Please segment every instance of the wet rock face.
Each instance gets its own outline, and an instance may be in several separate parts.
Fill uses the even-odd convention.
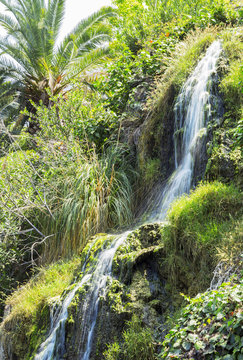
[[[64,358],[68,360],[77,360],[81,357],[79,356],[80,342],[81,333],[82,315],[82,311],[83,307],[82,306],[85,300],[86,295],[88,294],[88,290],[86,286],[80,289],[75,296],[68,310],[69,315],[68,320],[65,325],[65,331],[66,335],[65,348],[66,352]]]
[[[151,252],[151,255],[133,267],[129,286],[125,284],[121,281],[117,280],[113,280],[107,288],[107,293],[102,302],[101,302],[93,348],[91,355],[91,360],[98,360],[102,359],[102,355],[107,348],[107,345],[115,341],[121,341],[123,332],[126,327],[126,322],[132,318],[132,315],[136,314],[141,319],[143,324],[151,329],[155,335],[159,330],[164,319],[163,314],[168,304],[168,297],[164,289],[164,282],[160,278],[157,271],[154,257]]]
[[[232,145],[229,141],[225,140],[213,148],[207,166],[206,177],[211,181],[217,179],[223,182],[233,182],[237,184],[241,189],[243,186],[243,165],[241,153],[240,148],[232,149]]]
[[[144,325],[149,327],[155,334],[161,332],[161,327],[164,321],[164,315],[171,305],[171,300],[164,288],[165,280],[161,275],[160,261],[164,251],[161,242],[161,234],[159,224],[144,225],[130,235],[125,243],[118,249],[113,262],[113,277],[108,280],[105,293],[101,295],[98,314],[90,360],[99,360],[103,359],[103,353],[107,349],[107,345],[116,341],[122,341],[122,334],[126,326],[127,321],[131,320],[132,315],[136,314],[142,321]],[[82,309],[84,301],[87,295],[86,289],[84,287],[75,297],[69,309],[69,317],[66,327],[66,352],[65,359],[71,360],[76,360],[80,359],[80,347],[82,339],[80,337],[80,329],[82,322]]]
[[[148,115],[140,130],[140,136],[137,142],[138,154],[140,165],[142,169],[147,160],[159,158],[161,171],[160,176],[162,181],[166,179],[170,175],[173,170],[174,164],[174,146],[173,142],[174,124],[173,104],[177,93],[172,85],[168,90],[165,96],[164,102],[157,107],[153,112]]]
[[[210,110],[207,121],[207,128],[205,128],[205,132],[202,132],[201,137],[196,144],[197,150],[196,148],[195,156],[194,169],[193,180],[192,182],[195,187],[198,183],[198,182],[204,179],[205,172],[207,165],[209,156],[207,151],[209,144],[213,138],[213,128],[219,124],[222,120],[224,113],[224,108],[222,99],[219,90],[220,76],[217,72],[208,83],[208,90],[210,94],[209,102]],[[217,70],[220,72],[220,69]]]

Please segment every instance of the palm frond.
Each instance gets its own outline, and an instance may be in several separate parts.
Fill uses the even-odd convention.
[[[96,67],[102,64],[109,53],[109,48],[108,46],[106,47],[102,47],[98,48],[86,53],[79,57],[74,60],[73,61],[69,71],[66,77],[65,81],[69,84],[70,80],[75,78],[81,73],[87,71],[92,71],[91,69]]]
[[[51,28],[52,33],[52,37],[53,43],[55,43],[57,39],[64,16],[65,4],[65,0],[53,0],[55,1],[50,1],[48,5],[48,12],[47,10],[45,21],[47,26]]]
[[[38,103],[42,97],[48,98],[48,92],[46,88],[50,89],[52,94],[59,94],[68,87],[70,79],[76,76],[81,72],[87,70],[92,64],[97,65],[102,57],[107,54],[107,43],[110,38],[110,29],[107,19],[115,14],[114,10],[110,7],[105,7],[82,21],[76,26],[73,32],[66,36],[61,45],[57,49],[56,42],[64,15],[65,0],[27,0],[0,0],[0,3],[6,7],[10,15],[0,15],[0,25],[4,26],[7,31],[7,36],[0,40],[0,67],[4,67],[13,83],[22,83],[23,96],[26,100],[25,105],[30,99]],[[3,55],[8,55],[7,60]]]

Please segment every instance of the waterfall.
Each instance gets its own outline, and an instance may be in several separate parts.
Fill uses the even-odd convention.
[[[81,280],[67,296],[64,301],[57,317],[55,321],[52,321],[52,325],[48,337],[42,344],[34,359],[35,360],[43,360],[62,359],[65,352],[65,323],[68,317],[68,308],[77,291],[85,284],[89,284],[89,293],[83,305],[83,315],[81,339],[82,348],[80,350],[81,355],[80,359],[84,360],[88,360],[91,351],[92,345],[93,334],[95,327],[98,312],[99,300],[105,288],[108,277],[111,276],[112,263],[116,250],[124,241],[131,231],[116,236],[112,242],[108,241],[107,247],[97,255],[95,268],[92,273],[93,266],[86,269],[91,249],[89,251],[82,269],[83,276]]]
[[[175,118],[175,131],[174,135],[175,155],[175,170],[158,199],[156,206],[150,217],[149,221],[160,221],[164,220],[169,207],[173,200],[185,193],[189,193],[192,183],[194,167],[194,161],[198,151],[201,139],[206,132],[206,125],[211,116],[210,91],[210,85],[212,78],[216,73],[217,62],[222,49],[219,41],[215,41],[208,49],[205,56],[198,64],[195,69],[182,88],[174,108]]]
[[[168,209],[172,201],[183,194],[188,193],[191,187],[193,177],[195,156],[198,150],[198,145],[205,127],[211,115],[210,100],[210,92],[209,83],[216,71],[216,66],[221,50],[221,46],[219,41],[215,41],[208,49],[206,53],[184,85],[179,95],[174,109],[175,115],[175,133],[174,137],[175,149],[175,171],[168,181],[162,192],[157,197],[158,199],[156,208],[153,210],[149,220],[151,222],[164,220]],[[62,359],[65,352],[65,323],[68,317],[68,308],[77,292],[83,285],[87,284],[89,290],[82,306],[82,316],[80,346],[78,354],[80,360],[89,360],[91,352],[94,332],[97,318],[100,297],[105,290],[108,277],[112,274],[112,263],[115,253],[118,248],[132,231],[127,231],[120,235],[114,236],[112,241],[107,241],[106,248],[97,255],[95,261],[94,266],[87,266],[88,254],[82,270],[83,277],[78,283],[68,294],[64,300],[59,311],[52,319],[51,329],[47,338],[40,347],[38,352],[34,358],[36,360],[58,360]],[[0,345],[0,356],[2,350]]]

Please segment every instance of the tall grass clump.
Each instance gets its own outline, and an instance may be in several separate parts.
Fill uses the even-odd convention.
[[[229,246],[227,234],[234,229],[239,220],[242,218],[242,193],[235,187],[222,184],[218,182],[202,184],[194,191],[190,195],[186,195],[175,201],[172,205],[168,215],[169,225],[165,227],[163,233],[165,241],[166,259],[166,268],[168,272],[168,277],[172,286],[182,291],[186,290],[190,294],[194,294],[205,289],[209,286],[213,270],[219,260],[219,254],[218,249]],[[238,235],[234,240],[238,241]],[[232,249],[234,241],[232,240]]]
[[[39,225],[45,233],[51,236],[44,245],[43,254],[45,261],[50,261],[54,258],[65,257],[70,256],[80,250],[84,247],[89,237],[100,231],[104,232],[108,229],[124,225],[128,225],[132,219],[132,193],[131,178],[133,171],[127,164],[125,160],[125,150],[120,147],[116,146],[105,150],[99,157],[93,149],[88,155],[76,153],[75,159],[70,159],[70,163],[64,166],[53,168],[53,160],[51,163],[52,170],[57,174],[52,174],[48,182],[55,185],[49,188],[49,205],[52,216],[48,213],[41,213],[37,219]],[[49,154],[47,159],[51,160]],[[62,155],[59,153],[58,158]]]

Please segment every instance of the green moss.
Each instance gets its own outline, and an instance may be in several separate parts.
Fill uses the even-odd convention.
[[[105,248],[113,241],[115,237],[111,235],[103,233],[99,233],[92,237],[90,241],[87,244],[81,253],[81,264],[83,265],[86,260],[86,266],[85,271],[87,272],[90,267],[94,267],[96,262],[97,262],[97,254],[103,250]],[[79,274],[79,278],[80,278],[84,275],[81,271]]]
[[[144,170],[145,178],[146,183],[150,186],[152,186],[156,181],[157,180],[160,173],[160,160],[158,159],[147,159]]]
[[[219,259],[219,255],[218,248],[223,248],[226,244],[225,235],[230,231],[234,229],[242,214],[242,193],[233,186],[227,186],[216,182],[211,184],[202,184],[188,196],[184,196],[173,203],[168,215],[169,224],[163,228],[163,236],[165,243],[165,256],[164,269],[167,273],[169,283],[168,285],[178,293],[184,291],[193,295],[208,287],[211,277],[212,272]]]
[[[113,279],[110,285],[108,285],[108,290],[106,295],[108,303],[109,306],[111,310],[119,314],[125,311],[127,311],[127,301],[129,301],[130,297],[130,296],[127,292],[127,287],[123,284],[117,280]]]

